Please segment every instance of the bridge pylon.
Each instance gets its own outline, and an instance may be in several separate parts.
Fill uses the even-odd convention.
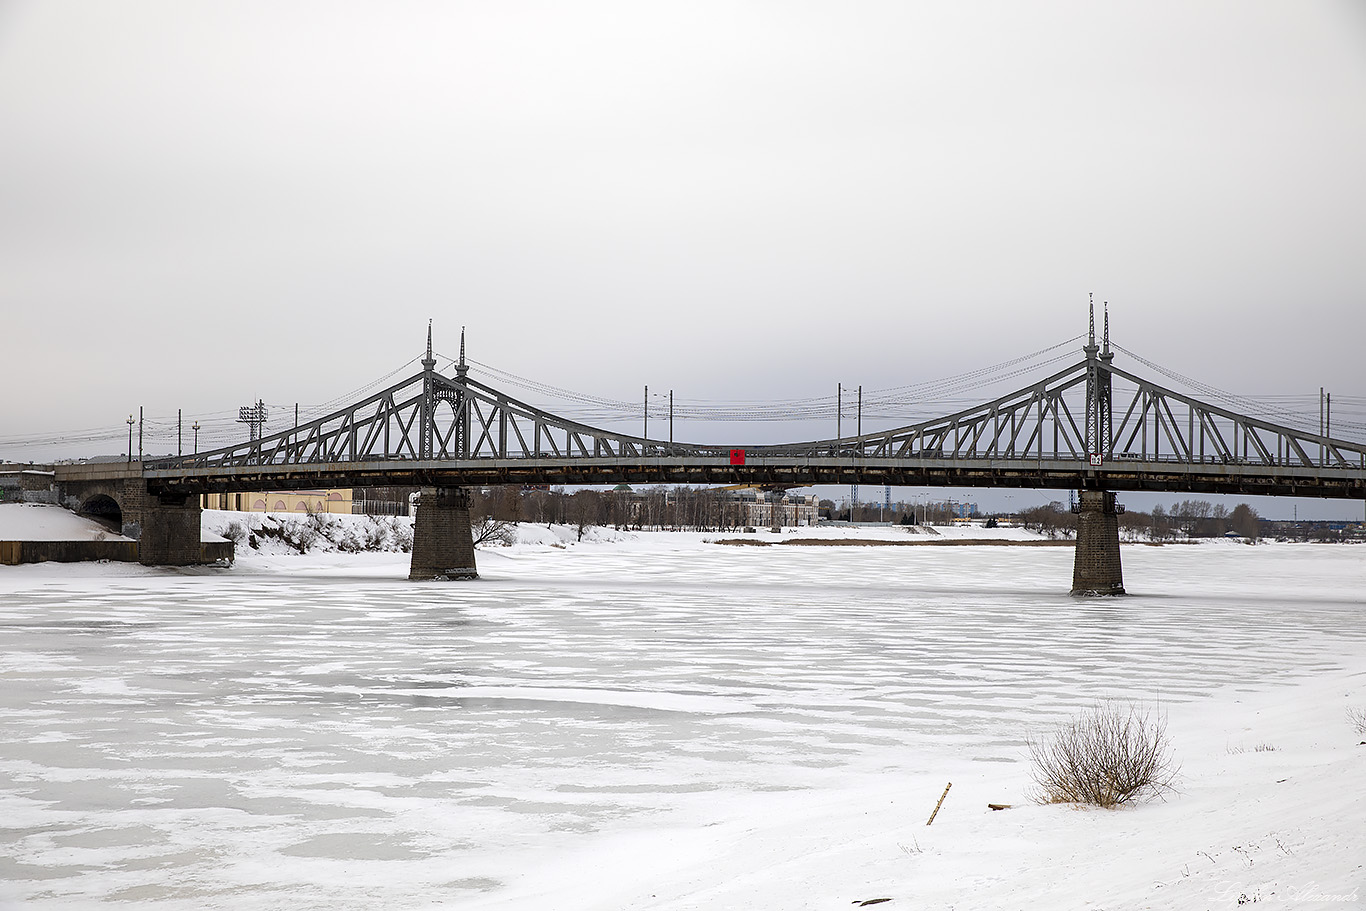
[[[1124,595],[1118,532],[1118,517],[1123,511],[1113,492],[1100,489],[1082,489],[1073,510],[1077,515],[1077,539],[1074,561],[1073,596]],[[1115,354],[1110,350],[1108,305],[1104,314],[1103,343],[1098,345],[1096,339],[1094,305],[1090,303],[1088,342],[1085,347],[1086,395],[1085,449],[1093,481],[1098,469],[1113,457],[1112,361]]]

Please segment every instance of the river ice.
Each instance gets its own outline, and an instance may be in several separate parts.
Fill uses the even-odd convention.
[[[724,547],[696,535],[653,533],[614,543],[481,551],[479,582],[409,584],[403,555],[246,558],[234,568],[167,571],[118,566],[0,567],[0,889],[0,906],[70,909],[123,900],[138,908],[333,909],[436,907],[689,907],[724,879],[763,875],[813,849],[814,828],[837,829],[875,793],[901,801],[919,826],[945,780],[968,773],[1021,803],[1025,739],[1100,697],[1138,698],[1174,711],[1218,696],[1225,701],[1342,669],[1366,642],[1366,548],[1220,544],[1123,549],[1130,598],[1075,600],[1068,596],[1070,548]]]

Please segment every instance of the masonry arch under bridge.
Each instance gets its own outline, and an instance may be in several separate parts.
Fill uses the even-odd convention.
[[[86,497],[80,504],[76,511],[79,515],[92,519],[115,534],[123,534],[123,508],[115,497],[107,493],[95,493]]]

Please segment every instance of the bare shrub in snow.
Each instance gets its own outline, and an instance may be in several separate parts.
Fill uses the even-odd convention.
[[[228,522],[222,531],[222,536],[233,542],[235,545],[240,546],[246,543],[248,535],[247,531],[242,522],[234,520]]]
[[[483,544],[487,544],[499,546],[511,546],[516,540],[515,523],[485,517],[472,525],[473,543],[477,546]]]
[[[354,523],[338,521],[330,521],[320,524],[319,533],[339,551],[346,553],[357,553],[367,550],[368,537],[363,528]]]
[[[412,523],[395,517],[391,522],[391,536],[395,546],[400,552],[407,553],[412,551],[414,533]]]
[[[322,526],[319,520],[321,516],[314,515],[301,519],[289,518],[280,523],[278,535],[280,539],[300,553],[307,553],[314,545],[321,535]]]
[[[367,517],[361,532],[364,543],[364,549],[370,551],[379,551],[385,549],[388,537],[388,529],[381,521],[374,517]]]
[[[1347,710],[1347,714],[1348,720],[1358,734],[1366,735],[1366,708],[1358,707],[1354,707]]]
[[[1142,799],[1159,797],[1172,790],[1180,767],[1173,764],[1165,717],[1154,718],[1149,711],[1134,705],[1110,703],[1096,704],[1060,727],[1050,739],[1028,739],[1036,790],[1032,797],[1042,803],[1074,802],[1109,808]]]

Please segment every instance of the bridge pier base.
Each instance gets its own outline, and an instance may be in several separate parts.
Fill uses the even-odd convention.
[[[1077,537],[1074,561],[1074,575],[1071,595],[1078,596],[1123,595],[1124,591],[1118,532],[1118,516],[1122,511],[1113,492],[1094,490],[1081,490],[1079,494],[1079,503],[1077,509]]]
[[[432,580],[443,581],[477,579],[477,574],[470,518],[470,496],[464,488],[434,488],[422,489],[414,525],[414,535],[409,580]]]
[[[202,541],[199,497],[193,494],[150,489],[142,463],[93,463],[56,466],[55,478],[59,502],[79,514],[97,519],[112,531],[138,542],[137,561],[146,566],[185,566],[233,559],[232,544],[214,543],[206,546]]]
[[[138,512],[140,518],[138,538],[138,563],[149,566],[186,566],[203,563],[201,541],[201,511],[197,496],[181,495],[163,496],[147,495]]]

